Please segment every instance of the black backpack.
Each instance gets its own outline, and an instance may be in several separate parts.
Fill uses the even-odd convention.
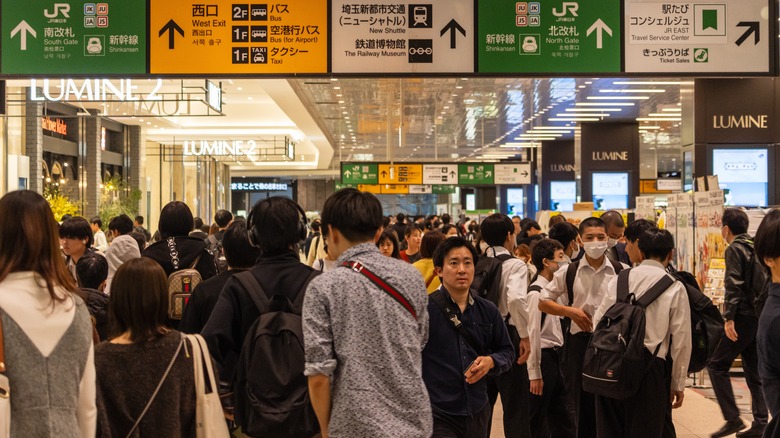
[[[277,294],[269,297],[249,270],[234,276],[250,295],[261,314],[250,327],[241,350],[233,383],[235,402],[235,420],[245,434],[252,436],[298,437],[311,437],[319,432],[319,426],[309,396],[307,379],[304,375],[305,360],[301,314],[306,287],[319,272],[311,273],[292,303],[285,295]]]
[[[724,322],[720,311],[712,302],[710,298],[701,291],[695,278],[692,274],[685,271],[677,271],[670,269],[671,275],[685,286],[690,307],[692,350],[687,372],[694,373],[703,370],[708,364],[714,352],[724,333]]]
[[[618,274],[617,294],[616,301],[606,312],[595,328],[584,357],[582,376],[582,389],[594,394],[619,400],[624,400],[636,394],[644,377],[648,364],[644,342],[646,325],[645,316],[645,309],[671,286],[677,281],[666,274],[637,300],[634,294],[629,292],[629,277],[631,269],[627,269]],[[653,354],[658,354],[660,343]]]
[[[217,239],[215,235],[211,234],[206,240],[208,244],[208,249],[212,254],[214,258],[216,265],[218,274],[224,272],[228,270],[228,264],[224,254],[223,244],[221,240]]]
[[[503,262],[512,258],[510,254],[499,254],[494,257],[490,257],[485,254],[477,260],[478,261],[475,267],[475,272],[471,287],[477,295],[490,301],[498,306],[499,299],[501,294],[500,285]]]

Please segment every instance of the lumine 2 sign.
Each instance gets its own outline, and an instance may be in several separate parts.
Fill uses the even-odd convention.
[[[237,140],[233,141],[208,141],[203,140],[199,141],[184,141],[184,150],[183,155],[188,156],[240,156],[255,157],[259,152],[256,142],[252,140],[244,141]]]
[[[133,84],[133,79],[122,79],[115,81],[108,79],[85,79],[79,84],[73,79],[62,79],[56,80],[44,79],[40,82],[36,79],[31,79],[30,92],[30,99],[34,101],[105,101],[109,100],[130,101],[157,101],[162,100],[162,96],[158,94],[163,84],[162,79],[157,79],[155,86],[150,93],[138,94],[139,86]]]

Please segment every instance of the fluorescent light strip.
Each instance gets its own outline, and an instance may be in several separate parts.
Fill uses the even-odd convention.
[[[664,93],[667,91],[664,89],[601,89],[600,92],[605,93]]]
[[[608,106],[612,107],[617,106],[634,106],[635,104],[636,103],[630,102],[616,102],[602,103],[582,102],[578,102],[574,104],[576,105],[574,106]]]
[[[692,81],[634,81],[615,81],[612,85],[691,85],[695,83]]]
[[[681,114],[677,113],[678,114],[672,113],[651,113],[647,116],[652,117],[681,117]]]
[[[651,97],[647,96],[588,96],[587,99],[590,100],[647,100]],[[612,105],[611,103],[607,105]]]
[[[567,134],[569,134],[573,131],[567,131],[563,130],[559,131],[545,130],[547,131],[531,131],[526,133],[531,135],[532,136],[549,136],[547,135],[559,136]]]
[[[532,131],[541,130],[565,130],[569,131],[575,128],[573,128],[550,126],[540,126],[538,127],[534,127],[533,126]]]
[[[660,111],[665,112],[681,112],[681,108],[664,108]]]
[[[534,148],[538,147],[539,143],[537,142],[521,142],[517,143],[507,143],[503,145],[498,146],[504,148]]]
[[[571,112],[602,112],[600,111],[607,112],[619,112],[623,110],[624,109],[618,108],[601,108],[596,107],[592,108],[568,108],[564,111]]]
[[[639,129],[640,131],[645,130],[658,130],[662,128],[659,126],[640,126]]]
[[[549,118],[548,121],[598,121],[601,119],[593,117],[595,118]]]
[[[558,117],[564,117],[562,118],[571,117],[579,117],[584,116],[591,117],[608,117],[612,115],[613,114],[605,113],[595,113],[579,114],[573,113],[575,114],[569,113],[559,113],[555,116]]]
[[[637,121],[646,121],[650,122],[661,121],[681,121],[681,118],[677,117],[678,118],[668,117],[644,117],[642,118],[636,118]]]

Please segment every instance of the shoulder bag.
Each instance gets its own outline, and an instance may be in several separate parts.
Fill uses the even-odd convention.
[[[212,365],[211,357],[205,340],[199,335],[186,335],[192,347],[193,354],[196,400],[196,438],[230,438],[225,417],[218,391],[217,384]]]

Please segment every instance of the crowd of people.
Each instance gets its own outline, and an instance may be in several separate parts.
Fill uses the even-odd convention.
[[[260,199],[245,220],[220,209],[210,227],[194,217],[186,203],[175,201],[163,207],[154,238],[143,226],[143,217],[116,216],[104,228],[100,218],[68,217],[58,224],[45,198],[31,191],[10,192],[0,199],[0,369],[10,388],[10,426],[1,424],[13,437],[202,437],[488,437],[498,397],[502,403],[504,432],[506,437],[674,437],[673,410],[683,405],[686,378],[690,370],[698,309],[689,299],[694,284],[672,266],[675,245],[671,233],[644,219],[626,224],[622,214],[613,210],[575,225],[556,215],[545,233],[535,220],[494,213],[479,222],[466,218],[385,216],[376,196],[346,188],[327,198],[317,219],[309,221],[302,207],[286,197]],[[780,211],[774,209],[765,216],[754,239],[747,234],[748,218],[740,209],[725,209],[723,220],[727,270],[722,339],[712,347],[707,366],[726,424],[712,436],[780,436],[780,314]],[[215,382],[220,398],[218,425],[202,411],[215,407],[201,402],[198,344],[185,334],[201,335],[216,369]],[[737,411],[727,370],[740,354],[752,398],[753,422],[748,429]]]

